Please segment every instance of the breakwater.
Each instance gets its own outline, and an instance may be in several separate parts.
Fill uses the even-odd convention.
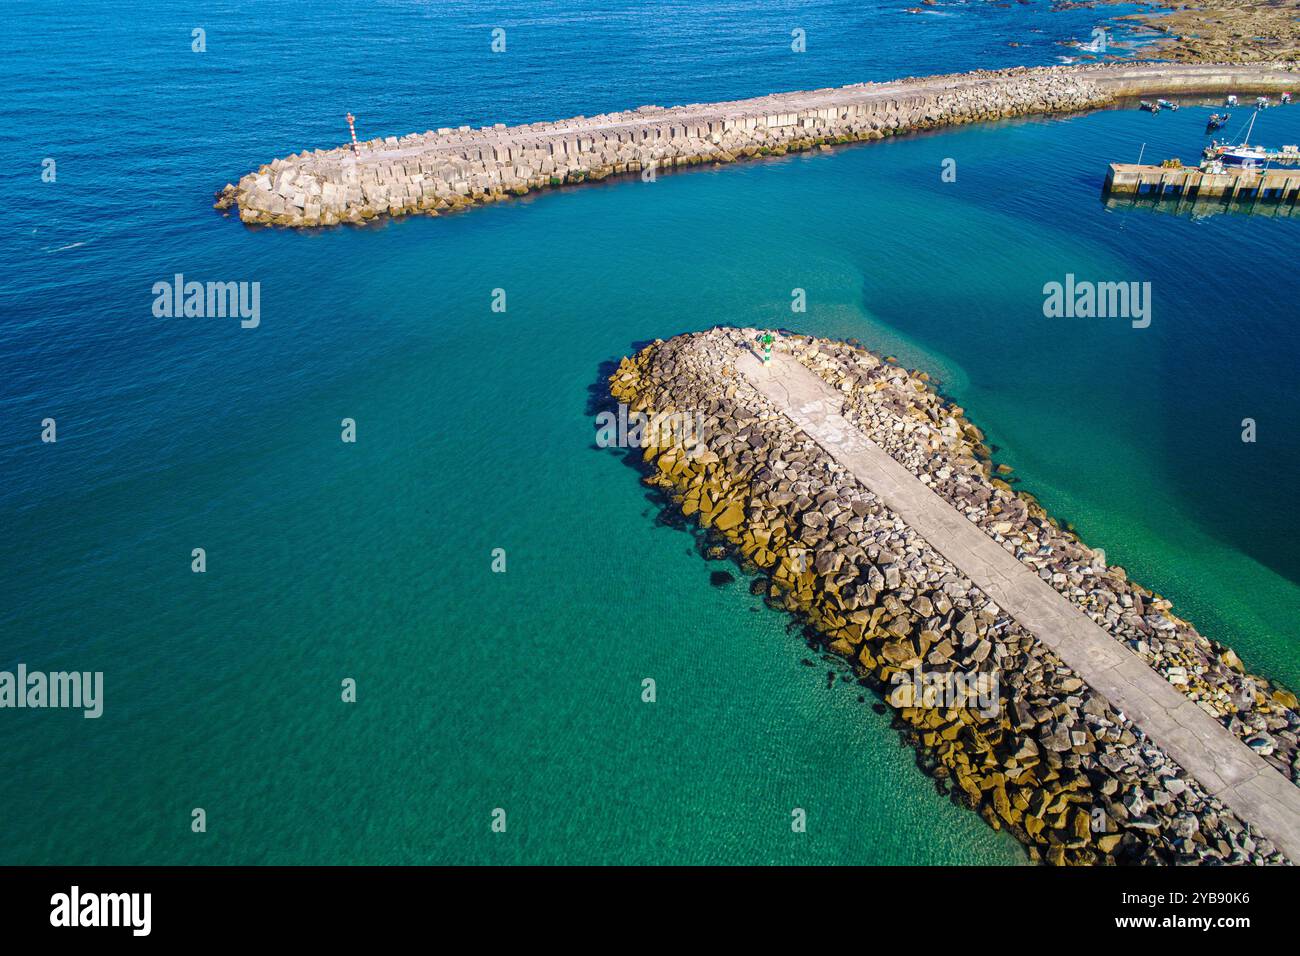
[[[747,100],[671,107],[645,106],[629,111],[508,127],[502,124],[476,129],[465,126],[381,138],[335,148],[307,150],[275,160],[225,186],[217,195],[217,209],[236,208],[245,223],[305,227],[365,222],[380,216],[435,215],[552,187],[599,180],[616,175],[734,161],[883,138],[905,132],[1015,116],[1068,112],[1107,106],[1132,95],[1277,92],[1295,87],[1300,76],[1293,64],[1214,65],[1126,64],[1026,68],[915,78],[761,97]]]
[[[796,375],[769,382],[751,351],[755,330],[717,329],[658,342],[624,361],[609,382],[613,397],[639,412],[699,416],[700,427],[686,436],[656,428],[646,432],[647,482],[665,491],[682,512],[727,542],[751,569],[769,604],[804,615],[821,645],[851,662],[863,682],[878,687],[896,708],[899,724],[936,780],[995,827],[1007,827],[1039,857],[1054,863],[1283,861],[1277,841],[1294,849],[1299,828],[1296,744],[1300,723],[1295,696],[1246,670],[1229,648],[1209,641],[1172,613],[1169,603],[1139,585],[999,477],[977,427],[927,385],[927,379],[847,344],[794,336],[779,340],[775,365],[792,363],[837,401],[832,415],[795,387]],[[853,460],[827,450],[856,445],[888,456],[888,465],[938,505],[925,537],[884,499],[899,501],[896,477],[864,481]],[[1094,631],[1091,645],[1061,643],[1056,621]],[[1058,606],[1055,620],[1020,598],[1036,587]],[[972,533],[985,550],[954,544]],[[1145,678],[1157,693],[1135,693]]]

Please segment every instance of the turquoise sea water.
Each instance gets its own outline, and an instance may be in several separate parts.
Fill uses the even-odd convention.
[[[884,5],[738,3],[704,13],[687,4],[496,6],[344,3],[321,9],[274,5],[30,6],[6,25],[25,52],[0,64],[14,103],[4,176],[13,204],[0,269],[0,668],[104,670],[105,715],[0,710],[0,863],[587,862],[1021,863],[1018,846],[937,795],[894,733],[848,683],[827,690],[827,668],[738,582],[715,588],[687,533],[659,525],[634,471],[594,445],[588,394],[603,366],[645,340],[720,323],[780,325],[860,340],[937,374],[1044,503],[1260,671],[1300,687],[1294,512],[1287,500],[1296,464],[1296,221],[1232,215],[1198,219],[1104,208],[1098,194],[1107,161],[1198,152],[1206,109],[1152,117],[1132,110],[976,127],[808,156],[565,190],[456,216],[310,234],[250,230],[209,210],[213,190],[278,152],[340,140],[340,116],[351,108],[366,133],[533,119],[1057,58],[1062,40],[1088,37],[1096,12],[957,4],[921,18]],[[1065,277],[1153,282],[1153,325],[1043,318],[1041,285]],[[180,272],[193,279],[260,281],[262,323],[153,318],[151,284]],[[1300,110],[1274,110],[1256,129],[1273,145],[1300,140]],[[501,23],[510,37],[504,59],[487,53],[488,30]],[[808,30],[809,53],[788,54],[790,28]],[[1259,420],[1259,442],[1239,441],[1241,418]],[[358,703],[339,702],[341,678],[358,680]],[[58,443],[39,443],[42,418],[58,420]],[[190,53],[192,27],[207,28],[208,53]],[[789,313],[794,287],[808,290],[807,315]],[[359,423],[356,445],[338,441],[343,417]],[[207,810],[208,833],[190,833],[191,808]],[[508,573],[490,573],[492,548],[507,549]],[[791,833],[791,808],[808,811],[808,833]],[[208,572],[189,572],[193,547],[207,549]],[[44,157],[57,159],[57,183],[40,182]],[[658,702],[640,702],[644,677],[657,680]],[[490,832],[495,807],[507,810],[507,833]],[[507,290],[508,312],[490,311],[496,288]]]

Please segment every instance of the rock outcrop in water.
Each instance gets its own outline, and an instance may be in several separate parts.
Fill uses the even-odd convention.
[[[631,409],[649,414],[699,416],[700,427],[688,435],[653,429],[645,434],[646,482],[663,490],[682,513],[735,547],[772,605],[803,615],[824,647],[848,660],[864,681],[884,691],[925,768],[995,828],[1007,828],[1029,847],[1032,857],[1059,864],[1114,863],[1285,862],[1271,842],[1235,815],[965,576],[739,374],[735,364],[757,331],[716,329],[659,342],[624,360],[609,381],[612,395]],[[779,345],[844,396],[844,415],[894,458],[1284,773],[1297,777],[1296,745],[1300,722],[1293,696],[1246,671],[1229,649],[1209,642],[1170,612],[1169,604],[1131,581],[996,475],[978,429],[915,374],[847,344],[791,336]],[[923,671],[964,689],[958,698],[935,703],[914,676]],[[993,687],[997,707],[976,700]]]
[[[368,141],[352,147],[307,151],[276,160],[226,186],[217,196],[217,209],[236,207],[245,223],[304,227],[363,222],[383,215],[438,214],[554,186],[600,180],[613,175],[729,162],[837,144],[876,140],[899,133],[1030,114],[1070,112],[1112,104],[1118,97],[1160,93],[1282,90],[1295,84],[1294,66],[1092,65],[978,72],[774,95],[748,100],[666,108],[647,106],[631,111],[520,126],[446,129]]]
[[[1158,34],[1162,38],[1142,46],[1154,56],[1188,62],[1216,62],[1297,61],[1300,57],[1300,6],[1293,0],[1265,3],[1251,3],[1237,0],[1153,0],[1157,8],[1121,15],[1118,20],[1135,22]],[[1107,5],[1132,7],[1130,0],[1098,0]]]

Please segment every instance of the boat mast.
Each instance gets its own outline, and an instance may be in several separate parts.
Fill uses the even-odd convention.
[[[1259,113],[1258,106],[1253,113],[1244,138],[1241,145],[1244,146],[1248,146],[1250,137],[1252,133],[1255,120]]]

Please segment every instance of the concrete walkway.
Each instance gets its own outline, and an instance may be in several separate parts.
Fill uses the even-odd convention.
[[[948,560],[1142,730],[1209,792],[1271,839],[1291,861],[1300,863],[1300,790],[1068,600],[912,474],[841,415],[843,396],[792,357],[774,352],[770,368],[748,351],[736,365],[749,381]]]

